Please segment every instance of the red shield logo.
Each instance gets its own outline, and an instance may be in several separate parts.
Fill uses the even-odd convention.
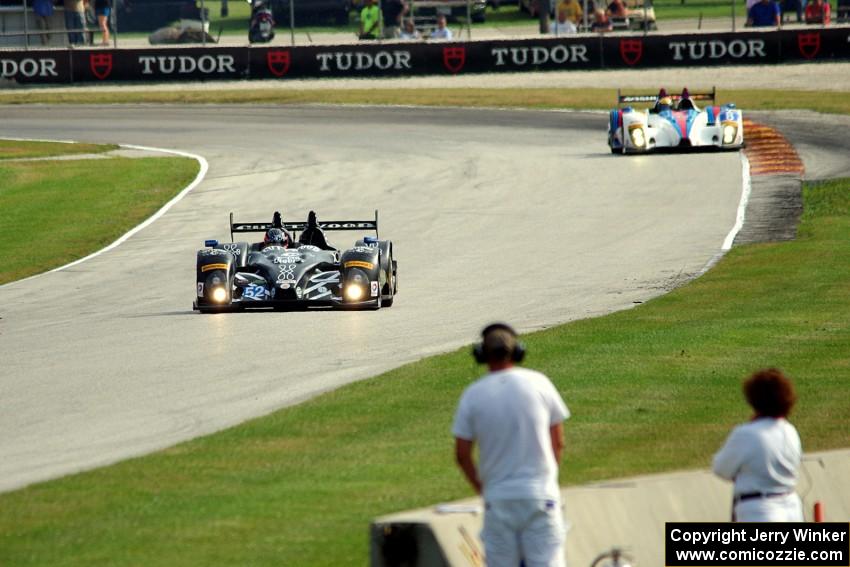
[[[282,77],[288,72],[291,62],[290,52],[287,50],[271,50],[266,53],[267,65],[270,72],[277,77]]]
[[[642,58],[643,44],[642,40],[638,39],[620,39],[620,52],[622,60],[629,66],[633,66],[639,62]]]
[[[443,47],[443,62],[446,69],[452,73],[455,74],[461,71],[465,64],[465,59],[466,51],[465,47]]]
[[[102,80],[106,79],[111,73],[113,65],[113,57],[111,53],[92,53],[90,56],[90,68],[93,74],[97,79]]]
[[[801,55],[807,59],[812,59],[819,53],[821,44],[820,32],[809,32],[807,33],[798,33],[797,38],[798,48]]]

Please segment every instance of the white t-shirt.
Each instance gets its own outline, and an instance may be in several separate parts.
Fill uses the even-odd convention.
[[[430,33],[430,38],[435,39],[439,39],[450,40],[453,38],[453,34],[450,29],[446,27],[447,28],[436,28]]]
[[[799,436],[794,426],[784,419],[764,417],[735,427],[725,444],[713,458],[713,471],[719,476],[728,480],[734,480],[734,491],[735,495],[754,493],[779,493],[793,490],[797,482],[802,450]]]
[[[558,469],[552,450],[550,427],[564,421],[570,414],[560,395],[547,377],[540,373],[526,368],[513,368],[489,373],[468,387],[462,395],[455,417],[452,431],[455,437],[479,443],[479,476],[483,486],[483,497],[488,500],[529,499],[548,499],[559,500]]]

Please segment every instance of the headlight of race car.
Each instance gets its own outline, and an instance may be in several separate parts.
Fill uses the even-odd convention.
[[[351,301],[360,301],[366,294],[366,288],[369,284],[368,278],[359,270],[354,270],[349,273],[343,292],[346,300]]]
[[[212,293],[212,298],[214,302],[220,303],[224,302],[227,298],[227,294],[226,290],[222,287],[215,287]]]
[[[644,130],[638,126],[639,127],[630,128],[630,134],[633,144],[637,147],[644,147],[646,144],[646,140]]]
[[[737,126],[733,124],[723,124],[723,144],[730,144],[734,142],[736,137],[737,131]]]
[[[350,301],[358,301],[363,297],[364,293],[364,289],[362,285],[355,283],[349,283],[345,288],[345,298]]]

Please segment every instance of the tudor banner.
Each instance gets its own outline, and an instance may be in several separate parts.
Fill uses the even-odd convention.
[[[556,70],[724,65],[729,64],[773,64],[788,61],[802,62],[835,59],[850,59],[850,28],[826,28],[814,27],[790,30],[746,31],[735,33],[705,33],[662,35],[585,35],[508,40],[459,42],[391,42],[329,46],[199,47],[178,47],[135,49],[93,49],[30,51],[0,51],[0,77],[22,83],[45,83],[238,79],[273,79],[337,77],[378,77]]]

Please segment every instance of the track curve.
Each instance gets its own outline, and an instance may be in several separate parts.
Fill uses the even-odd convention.
[[[0,288],[0,400],[0,491],[145,453],[217,430],[392,367],[471,342],[484,322],[505,318],[524,331],[624,308],[658,295],[697,273],[719,250],[734,221],[742,187],[740,158],[735,152],[619,158],[607,152],[604,114],[482,110],[318,107],[119,106],[0,108],[0,136],[64,139],[167,147],[202,154],[211,164],[206,180],[158,220],[113,250],[67,270]],[[194,254],[206,238],[227,236],[227,212],[245,219],[267,219],[274,208],[299,219],[313,208],[326,217],[369,216],[375,207],[381,210],[381,235],[394,239],[402,287],[394,308],[372,313],[333,312],[197,315],[190,310],[194,289]],[[350,244],[339,234],[333,242]]]

